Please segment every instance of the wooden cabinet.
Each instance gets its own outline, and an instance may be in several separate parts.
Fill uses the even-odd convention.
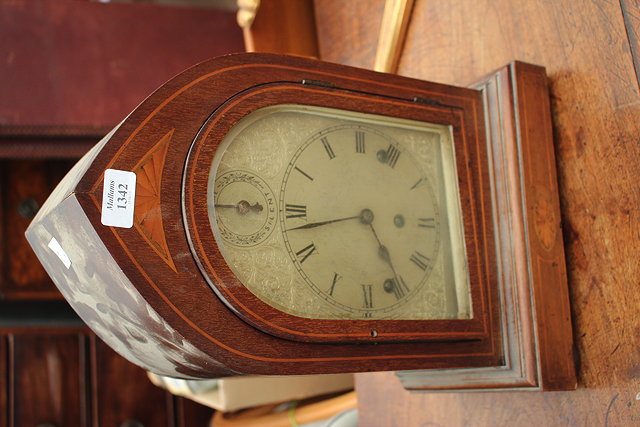
[[[174,75],[197,63],[215,56],[243,51],[242,32],[237,25],[234,12],[200,8],[159,6],[152,4],[63,0],[13,0],[0,3],[0,50],[3,54],[0,64],[0,124],[7,126],[86,126],[111,128],[118,123],[149,94]]]
[[[213,410],[202,406],[190,400],[183,398],[174,397],[175,401],[175,412],[176,426],[182,426],[186,427],[197,426],[208,426],[213,414]]]
[[[159,388],[151,385],[144,371],[118,355],[100,340],[92,335],[91,340],[92,361],[91,366],[91,377],[94,384],[93,391],[94,425],[113,426],[120,426],[128,422],[134,425],[155,426],[172,425],[173,405],[173,398],[170,394]]]
[[[8,424],[8,369],[7,337],[0,335],[0,427],[6,427]]]
[[[151,384],[144,371],[119,356],[85,328],[27,329],[22,328],[11,330],[5,329],[0,338],[0,427],[41,426],[47,425],[71,427],[78,426],[104,427],[121,426],[183,427],[205,425],[212,415],[213,410],[175,396]]]
[[[79,426],[86,425],[86,386],[85,375],[86,353],[85,349],[86,335],[72,332],[62,332],[60,333],[30,333],[12,334],[8,336],[11,363],[9,389],[11,395],[10,426],[25,426],[52,425],[59,426]]]
[[[100,139],[97,135],[58,134],[4,135],[0,134],[0,427],[38,426],[42,425],[91,427],[133,425],[175,427],[205,425],[213,410],[174,396],[155,386],[147,379],[145,371],[117,355],[85,327],[67,304],[34,255],[23,234],[33,216],[65,174],[85,151]]]
[[[24,232],[39,208],[75,161],[68,159],[14,159],[0,159],[0,192],[3,196],[0,200],[0,228],[4,237],[0,241],[1,272],[0,279],[0,298],[9,300],[42,299],[61,299],[62,297],[49,278],[24,238]]]
[[[175,74],[196,63],[211,57],[243,50],[242,35],[232,11],[149,5],[47,0],[35,3],[18,0],[0,3],[0,51],[7,52],[6,60],[0,61],[0,178],[0,427],[36,426],[45,423],[60,426],[119,426],[128,421],[136,421],[145,426],[205,426],[212,410],[175,397],[151,385],[143,370],[131,364],[110,350],[83,325],[66,304],[27,244],[24,232],[32,217],[71,166],[152,91]]]
[[[15,136],[0,136],[0,427],[41,426],[146,426],[173,427],[205,425],[213,410],[172,395],[152,384],[147,378],[144,370],[132,364],[117,354],[86,328],[69,307],[43,269],[24,238],[24,232],[32,217],[80,155],[99,140],[97,136],[85,135],[82,139],[61,134],[54,138],[35,135],[19,138],[20,144],[13,144]]]

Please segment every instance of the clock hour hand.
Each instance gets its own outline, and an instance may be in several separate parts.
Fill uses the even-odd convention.
[[[252,206],[247,200],[242,200],[236,204],[214,204],[214,207],[219,208],[234,208],[238,213],[242,215],[246,214],[251,211],[258,213],[262,211],[264,207],[257,202]]]
[[[390,267],[393,273],[394,278],[397,284],[398,282],[398,276],[391,260],[390,254],[386,246],[382,244],[382,243],[377,234],[373,226],[372,222],[368,222],[369,225],[379,246],[378,250],[378,254],[382,260],[384,260]]]
[[[317,227],[333,223],[349,220],[359,218],[362,216],[358,215],[354,216],[342,218],[323,221],[318,222],[310,223],[292,228],[285,230],[288,231],[303,229],[308,229]]]

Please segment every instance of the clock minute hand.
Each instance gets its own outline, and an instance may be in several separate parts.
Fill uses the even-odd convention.
[[[329,224],[348,220],[360,218],[361,216],[362,215],[358,215],[349,217],[342,218],[329,220],[312,223],[310,223],[296,227],[285,230],[288,231],[303,229],[308,229],[317,227]]]

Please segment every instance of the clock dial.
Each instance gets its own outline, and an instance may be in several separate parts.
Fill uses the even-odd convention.
[[[427,280],[438,256],[440,233],[439,208],[428,178],[410,153],[403,149],[397,141],[371,127],[358,124],[342,124],[321,130],[300,146],[286,169],[280,191],[280,227],[287,252],[300,275],[319,297],[342,310],[366,318],[393,312],[413,297]]]
[[[241,247],[251,247],[259,244],[269,237],[275,226],[276,218],[275,198],[269,186],[258,176],[251,172],[239,170],[232,170],[223,174],[216,179],[214,193],[214,208],[217,213],[216,219],[220,233],[225,242]]]
[[[279,106],[263,108],[249,115],[234,127],[222,143],[214,160],[209,179],[209,217],[223,256],[242,284],[262,301],[282,311],[301,317],[335,319],[425,319],[470,318],[470,304],[450,132],[447,127],[317,107]]]

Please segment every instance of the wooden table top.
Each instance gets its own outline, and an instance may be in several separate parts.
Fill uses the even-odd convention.
[[[575,339],[578,355],[578,390],[566,392],[494,392],[490,393],[410,394],[403,389],[393,373],[359,374],[356,380],[362,426],[413,426],[504,425],[515,426],[598,425],[621,426],[640,425],[640,191],[640,103],[638,74],[640,70],[640,1],[607,2],[524,0],[431,1],[416,0],[398,70],[398,74],[450,84],[464,85],[512,61],[519,60],[545,66],[550,80],[553,123]],[[315,6],[321,59],[369,68],[373,65],[384,0],[345,2],[338,0],[315,0]]]

